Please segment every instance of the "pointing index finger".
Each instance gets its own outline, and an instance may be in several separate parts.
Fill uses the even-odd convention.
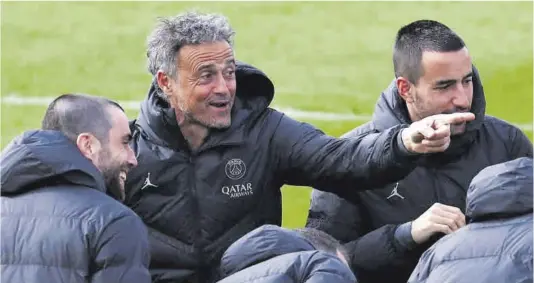
[[[440,123],[447,124],[454,124],[466,122],[471,121],[475,119],[475,115],[473,113],[467,112],[465,113],[461,113],[443,114],[437,119]]]

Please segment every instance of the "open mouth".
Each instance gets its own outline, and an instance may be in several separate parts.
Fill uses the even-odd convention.
[[[229,107],[230,102],[226,101],[221,101],[219,102],[210,102],[209,105],[216,108],[220,108],[222,109],[227,107],[228,105]]]
[[[121,171],[119,175],[119,178],[124,182],[125,182],[127,177],[127,173],[125,171]]]

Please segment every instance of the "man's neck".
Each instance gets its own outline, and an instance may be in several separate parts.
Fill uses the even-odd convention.
[[[203,126],[196,123],[191,123],[183,122],[178,124],[183,136],[192,150],[197,150],[203,143],[209,132],[207,128]]]
[[[187,142],[190,148],[194,151],[198,149],[204,142],[209,132],[208,128],[193,121],[191,121],[178,111],[176,111],[177,122],[183,136]]]

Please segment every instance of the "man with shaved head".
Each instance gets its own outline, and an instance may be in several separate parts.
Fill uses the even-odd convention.
[[[150,277],[148,270],[149,256],[146,228],[136,214],[120,202],[124,199],[124,184],[128,171],[138,164],[129,143],[131,136],[127,118],[123,110],[117,103],[103,98],[78,94],[66,94],[58,97],[49,105],[42,123],[42,129],[27,131],[13,140],[1,153],[0,160],[2,165],[0,230],[2,240],[0,246],[2,270],[2,279],[6,282],[90,282],[94,283],[115,282],[150,283]]]

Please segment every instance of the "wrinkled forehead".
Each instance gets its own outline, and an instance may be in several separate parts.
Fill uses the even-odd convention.
[[[179,68],[186,68],[195,71],[207,66],[224,65],[230,65],[235,64],[233,49],[228,42],[224,41],[216,41],[218,42],[204,43],[196,45],[187,45],[181,48],[178,55],[179,56],[178,65]]]

